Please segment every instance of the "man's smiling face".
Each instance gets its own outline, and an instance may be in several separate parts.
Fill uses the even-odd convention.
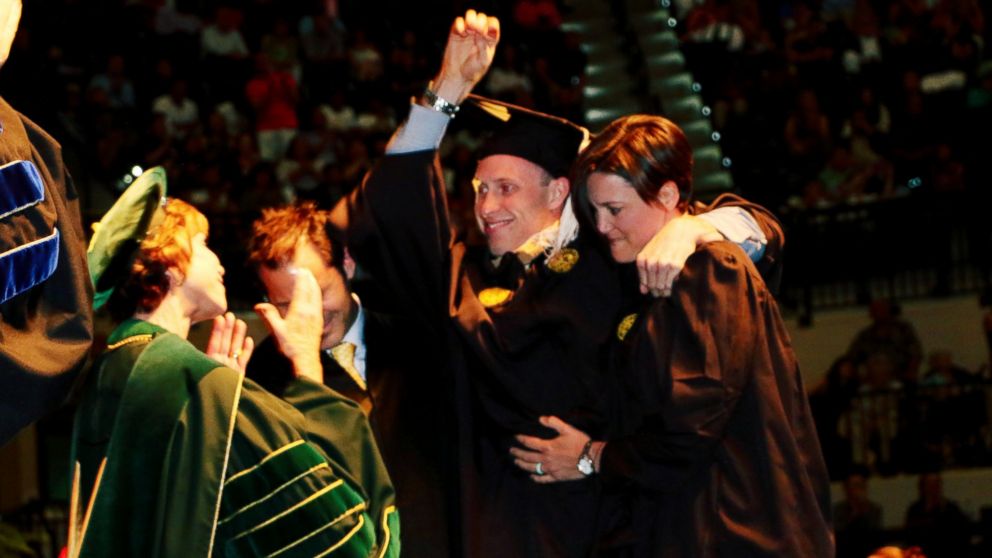
[[[519,157],[499,154],[486,157],[479,162],[473,182],[475,189],[475,214],[478,225],[486,237],[490,251],[496,257],[515,250],[536,233],[551,225],[559,218],[564,199],[561,189],[548,186],[553,178],[538,165]]]

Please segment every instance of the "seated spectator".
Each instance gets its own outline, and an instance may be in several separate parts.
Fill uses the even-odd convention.
[[[882,535],[882,508],[868,498],[868,486],[867,471],[859,468],[851,472],[844,482],[845,499],[834,505],[834,524],[837,540],[837,558],[863,558],[880,544]]]
[[[928,388],[920,392],[921,409],[923,413],[923,431],[921,437],[932,457],[942,460],[947,465],[952,464],[965,465],[987,462],[986,444],[982,443],[984,426],[988,421],[986,396],[983,390],[977,390],[972,387],[978,380],[977,376],[954,364],[950,351],[940,350],[932,352],[929,359],[930,369],[923,378],[921,386]]]
[[[377,45],[369,39],[364,29],[355,29],[352,35],[352,43],[348,51],[352,78],[357,82],[356,87],[363,90],[378,82],[382,77],[384,69],[384,61],[383,56]]]
[[[242,16],[238,10],[223,6],[217,8],[213,22],[202,29],[201,42],[202,53],[205,57],[232,60],[245,60],[249,55],[249,51],[239,28],[241,24]]]
[[[343,142],[339,134],[327,128],[323,111],[318,107],[312,107],[309,111],[309,118],[305,126],[299,135],[307,143],[313,158],[321,168],[338,162],[339,158],[338,154],[343,150]]]
[[[359,113],[356,119],[355,127],[366,134],[385,133],[387,134],[396,128],[397,124],[392,108],[378,97],[368,99],[366,108]]]
[[[872,81],[878,79],[877,75],[882,59],[882,41],[877,17],[870,2],[857,2],[850,30],[852,40],[845,45],[846,47],[842,54],[844,68],[848,74],[861,76],[865,79]]]
[[[807,188],[804,200],[807,207],[812,207],[844,202],[862,197],[863,195],[885,192],[884,178],[876,176],[876,166],[860,164],[854,159],[850,145],[846,142],[836,142],[831,149],[827,162]]]
[[[344,60],[346,55],[346,44],[347,30],[343,23],[338,17],[323,12],[306,16],[300,20],[299,29],[300,43],[304,59],[314,64],[329,64]]]
[[[166,127],[171,135],[179,139],[183,139],[199,125],[199,109],[195,101],[188,97],[187,90],[187,80],[179,78],[172,83],[169,93],[156,98],[152,104],[152,112],[164,115]]]
[[[177,146],[167,124],[165,113],[153,113],[149,124],[147,128],[148,132],[143,134],[139,148],[140,160],[145,169],[155,166],[166,166],[178,159],[178,153]]]
[[[136,104],[135,91],[132,83],[125,73],[125,61],[123,56],[119,54],[113,54],[108,57],[105,71],[94,76],[90,81],[89,86],[90,90],[97,90],[101,91],[109,107],[113,109],[134,109]]]
[[[223,6],[216,9],[214,22],[204,28],[201,35],[201,53],[203,57],[203,75],[213,102],[238,99],[239,87],[248,75],[248,58],[250,53],[240,29],[243,17],[240,11],[233,8]]]
[[[327,129],[337,132],[347,132],[354,128],[357,124],[357,115],[355,109],[349,105],[345,93],[342,89],[339,88],[334,90],[329,99],[328,103],[322,104],[319,107],[323,115],[323,119]]]
[[[918,484],[919,498],[910,505],[906,513],[905,527],[907,539],[910,543],[920,546],[929,558],[958,558],[968,555],[971,522],[956,502],[948,499],[944,496],[941,476],[937,473],[927,473],[920,476]]]
[[[274,162],[286,155],[288,144],[295,136],[299,125],[296,110],[299,94],[297,82],[290,73],[275,69],[265,53],[259,53],[256,57],[256,74],[248,83],[245,90],[246,96],[254,111],[255,125],[260,156],[263,161]]]
[[[320,195],[319,187],[322,179],[322,165],[313,158],[310,146],[303,135],[297,135],[290,143],[287,156],[277,163],[276,170],[276,175],[284,192],[292,192],[293,198],[316,200]]]
[[[333,84],[345,78],[347,66],[346,48],[347,30],[339,18],[324,12],[303,17],[299,25],[300,43],[304,60],[303,76],[314,98],[325,98]]]
[[[517,48],[511,44],[500,45],[496,53],[494,63],[488,73],[485,84],[485,88],[492,97],[516,104],[521,104],[522,100],[529,94],[533,87],[530,78],[523,70],[522,65],[517,55]]]
[[[895,371],[895,379],[912,384],[916,384],[922,352],[922,347],[912,324],[900,317],[900,308],[890,300],[882,298],[873,301],[868,308],[872,323],[858,333],[848,349],[848,354],[859,365],[864,363],[874,354],[886,354],[891,361]]]
[[[284,17],[280,17],[275,20],[269,33],[262,37],[261,44],[261,52],[266,54],[276,70],[290,72],[298,83],[302,76],[299,54],[300,45],[297,37],[291,34],[289,22]]]
[[[722,45],[729,51],[739,51],[743,49],[745,37],[743,29],[733,21],[731,7],[725,3],[714,0],[705,0],[693,9],[686,17],[682,39],[693,43],[716,44]]]
[[[841,437],[849,441],[851,449],[851,459],[854,464],[862,465],[882,474],[894,474],[901,467],[906,456],[905,431],[903,424],[908,415],[903,409],[902,391],[903,385],[895,376],[895,369],[889,355],[883,352],[872,353],[865,362],[865,372],[858,396],[853,400],[850,410],[842,417],[838,430]]]

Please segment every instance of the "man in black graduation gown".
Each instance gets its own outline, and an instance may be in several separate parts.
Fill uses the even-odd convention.
[[[60,145],[43,130],[0,98],[0,278],[0,412],[0,446],[41,415],[62,402],[84,361],[92,340],[92,289],[86,268],[85,247],[77,194],[63,162]],[[6,60],[20,20],[21,4],[20,0],[0,2],[0,66]]]
[[[473,251],[452,236],[437,148],[448,121],[489,66],[499,34],[497,20],[471,11],[453,24],[441,72],[387,147],[387,156],[376,165],[359,188],[336,209],[335,218],[346,222],[349,248],[356,261],[391,295],[397,310],[415,318],[441,344],[449,362],[437,371],[452,398],[450,416],[457,426],[458,475],[447,480],[462,509],[455,552],[467,556],[584,556],[592,552],[600,503],[598,479],[592,478],[567,485],[537,485],[514,467],[508,452],[516,432],[550,437],[554,434],[539,425],[538,416],[559,412],[594,432],[605,432],[612,413],[623,402],[605,372],[602,349],[613,332],[622,304],[617,269],[595,243],[595,237],[581,234],[569,206],[568,169],[587,133],[568,121],[482,100],[475,101],[505,123],[483,148],[475,178],[477,222],[487,237],[488,251]]]
[[[275,395],[282,395],[293,378],[292,366],[307,366],[295,340],[308,334],[304,331],[294,331],[282,320],[292,299],[296,269],[308,269],[316,277],[322,293],[322,307],[312,310],[323,312],[324,320],[319,366],[323,371],[324,384],[360,404],[367,414],[397,494],[397,505],[403,516],[403,556],[410,557],[444,556],[448,551],[447,510],[442,497],[442,457],[446,451],[444,430],[454,426],[443,420],[435,374],[430,360],[441,354],[436,343],[406,319],[365,309],[351,289],[356,267],[333,231],[327,228],[328,214],[309,202],[268,210],[254,224],[250,250],[251,262],[265,288],[268,301],[255,307],[273,334],[260,343],[249,362],[246,374]]]

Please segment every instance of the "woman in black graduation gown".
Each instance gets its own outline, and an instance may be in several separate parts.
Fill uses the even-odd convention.
[[[604,540],[617,541],[623,554],[666,557],[833,556],[833,537],[830,523],[829,484],[794,352],[775,302],[758,271],[738,246],[715,238],[690,257],[667,298],[644,298],[617,326],[612,363],[629,393],[628,410],[638,416],[628,431],[617,430],[606,440],[596,441],[553,416],[540,419],[561,434],[552,441],[519,436],[527,450],[513,450],[518,466],[531,472],[536,483],[567,481],[598,473],[627,503],[623,510],[604,510]],[[692,151],[682,131],[670,121],[657,116],[633,115],[614,121],[589,146],[574,167],[579,204],[608,243],[612,257],[619,262],[632,262],[643,245],[668,223],[688,212],[692,180]]]

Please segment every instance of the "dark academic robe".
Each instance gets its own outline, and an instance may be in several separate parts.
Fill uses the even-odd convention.
[[[0,186],[0,314],[0,447],[24,427],[63,401],[87,355],[92,339],[92,290],[85,257],[85,243],[79,210],[78,196],[63,163],[60,144],[0,98],[0,172],[5,178]],[[30,161],[38,172],[34,180],[20,181],[13,167],[19,161]]]
[[[382,314],[364,309],[364,340],[366,347],[366,390],[358,385],[326,351],[320,352],[325,385],[354,401],[369,412],[369,420],[388,472],[396,488],[396,502],[403,515],[403,557],[443,557],[448,551],[447,515],[454,512],[446,508],[443,487],[447,481],[441,468],[452,448],[442,442],[452,437],[443,433],[454,428],[453,424],[442,421],[448,411],[436,402],[441,398],[429,378],[437,373],[426,364],[438,357],[440,350],[422,335],[422,329],[400,317]],[[247,376],[272,393],[282,397],[292,380],[291,364],[279,351],[271,335],[259,344],[248,365]]]
[[[399,515],[393,503],[393,490],[366,420],[358,405],[323,386],[302,379],[289,383],[280,400],[249,380],[203,355],[186,341],[147,322],[127,320],[111,334],[107,351],[95,362],[76,419],[72,443],[73,483],[69,555],[111,557],[189,558],[211,556],[298,556],[397,557],[399,553]]]
[[[444,189],[434,151],[385,156],[347,201],[347,236],[351,254],[392,299],[393,309],[414,317],[443,347],[448,363],[432,374],[448,399],[437,399],[457,428],[456,439],[445,440],[459,451],[446,490],[461,512],[451,518],[455,556],[585,556],[593,547],[600,496],[599,480],[595,477],[573,483],[538,485],[513,465],[509,451],[514,433],[553,436],[537,423],[541,415],[554,414],[596,435],[605,432],[610,409],[620,403],[604,383],[605,345],[622,308],[616,267],[595,244],[580,238],[570,247],[576,257],[571,265],[550,266],[542,255],[525,267],[512,253],[496,268],[484,252],[468,253],[464,244],[451,236]]]
[[[753,265],[739,248],[724,241],[707,245],[689,258],[668,299],[647,299],[618,326],[614,362],[644,420],[634,431],[610,439],[602,456],[601,475],[611,490],[625,495],[629,516],[617,516],[613,540],[623,542],[632,556],[683,557],[832,557],[834,552],[828,478],[795,355],[775,301]]]
[[[346,226],[350,253],[392,297],[393,308],[415,317],[443,343],[449,366],[437,374],[451,389],[451,418],[457,425],[457,484],[450,484],[462,511],[450,532],[461,533],[461,556],[585,556],[595,551],[600,509],[606,507],[598,476],[568,483],[538,484],[513,464],[509,451],[515,434],[523,433],[551,438],[556,434],[539,426],[538,417],[553,414],[600,439],[612,430],[624,430],[637,416],[628,411],[624,392],[607,366],[606,349],[625,306],[619,269],[594,235],[585,231],[568,247],[569,259],[538,257],[526,266],[512,253],[495,266],[486,251],[471,251],[458,239],[452,237],[441,171],[432,150],[384,157],[367,176],[363,184],[336,208],[336,218]],[[776,269],[781,231],[767,212],[736,198],[721,202],[750,208],[769,237],[765,266]]]

